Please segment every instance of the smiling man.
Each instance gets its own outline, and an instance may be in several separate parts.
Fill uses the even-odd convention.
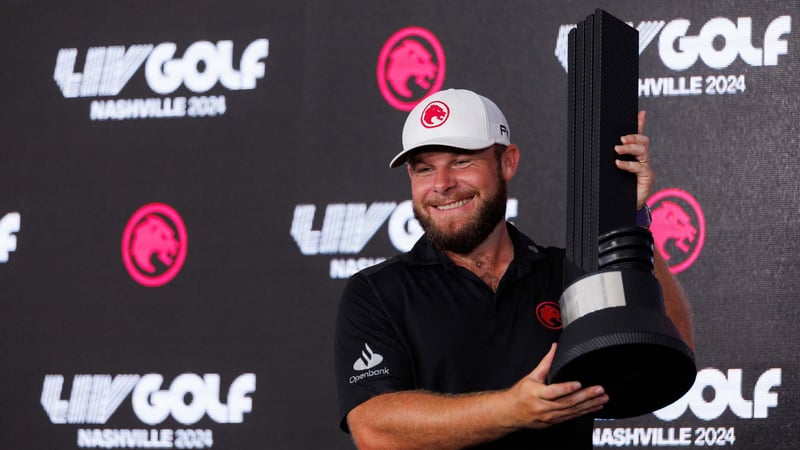
[[[433,94],[411,110],[403,130],[403,150],[392,159],[390,167],[406,165],[410,179],[415,215],[426,232],[411,251],[353,275],[343,293],[336,324],[335,359],[343,430],[351,432],[359,449],[519,448],[554,449],[592,448],[592,414],[609,400],[602,386],[582,386],[576,382],[545,384],[560,331],[538,320],[536,308],[559,298],[563,290],[564,249],[539,246],[504,220],[508,182],[515,176],[521,152],[510,140],[510,129],[500,109],[490,100],[471,91],[450,89]],[[623,136],[615,151],[636,157],[636,161],[617,161],[618,168],[637,174],[639,208],[643,208],[654,178],[649,163],[649,139],[643,135],[644,113],[639,114],[639,134]],[[667,313],[691,346],[688,302],[661,258],[656,254],[656,275],[663,287]]]

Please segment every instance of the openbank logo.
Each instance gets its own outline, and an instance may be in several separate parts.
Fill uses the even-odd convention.
[[[182,219],[175,209],[168,205],[160,203],[152,203],[139,208],[128,221],[123,232],[122,243],[122,256],[124,265],[131,277],[139,283],[148,287],[157,287],[165,284],[173,279],[181,269],[186,258],[188,242],[188,237],[185,225]]]
[[[660,191],[652,195],[647,202],[652,212],[652,222],[650,229],[653,235],[655,247],[668,265],[672,274],[682,272],[688,268],[696,261],[700,254],[705,240],[706,230],[706,220],[702,209],[698,201],[689,193],[683,190],[671,188]]]
[[[685,395],[672,404],[653,413],[658,418],[665,421],[672,421],[681,417],[689,409],[697,418],[707,421],[718,419],[727,410],[742,419],[768,419],[770,409],[778,406],[778,393],[773,390],[782,384],[782,370],[778,368],[771,368],[761,374],[753,386],[743,386],[743,369],[728,369],[727,374],[715,368],[707,368],[698,372],[694,385]]]
[[[7,263],[10,258],[10,253],[16,251],[17,247],[17,236],[14,234],[20,232],[21,220],[21,215],[17,212],[11,212],[4,215],[0,220],[0,263]]]
[[[329,277],[333,279],[347,278],[360,270],[387,260],[384,256],[375,257],[353,256],[359,254],[386,223],[390,243],[399,252],[405,252],[411,249],[424,232],[418,221],[414,217],[412,201],[407,200],[402,202],[344,203],[327,204],[322,220],[316,217],[317,206],[312,204],[300,204],[295,206],[290,232],[300,251],[304,256],[327,255],[347,255],[343,258],[333,258],[330,263]],[[511,198],[507,200],[506,219],[517,217],[518,199]]]
[[[410,111],[417,103],[430,94],[441,89],[445,78],[445,55],[442,45],[434,34],[428,30],[420,27],[406,27],[393,34],[384,44],[379,55],[377,66],[377,80],[380,91],[385,100],[396,109],[403,111]]]
[[[117,97],[144,64],[144,79],[152,92],[162,97],[142,98],[113,98],[92,100],[89,115],[91,120],[116,120],[158,118],[207,117],[221,116],[228,110],[225,95],[203,95],[219,84],[226,89],[232,91],[255,89],[257,81],[265,76],[265,60],[269,54],[269,43],[267,39],[256,39],[248,44],[242,52],[237,65],[233,62],[234,41],[222,40],[215,43],[207,41],[197,41],[187,46],[178,57],[178,44],[170,42],[124,46],[104,46],[90,47],[85,53],[82,72],[75,72],[81,51],[75,48],[61,48],[57,55],[53,78],[65,98],[92,97]],[[165,97],[176,92],[182,86],[193,93],[202,95]]]
[[[380,364],[383,360],[383,356],[374,352],[366,342],[365,344],[365,348],[362,352],[361,356],[355,361],[353,365],[353,369],[358,371],[362,371],[370,369]]]
[[[752,67],[777,66],[783,56],[789,54],[788,35],[791,31],[791,15],[782,15],[770,21],[765,28],[754,29],[752,17],[739,17],[734,20],[723,17],[715,17],[703,23],[683,18],[674,19],[668,22],[664,20],[651,20],[639,22],[636,28],[639,32],[639,55],[643,54],[650,44],[658,38],[656,47],[660,58],[665,67],[674,72],[683,72],[694,68],[697,73],[680,76],[648,77],[639,79],[639,97],[702,95],[719,95],[743,93],[749,86],[743,73],[718,73],[739,60]],[[564,69],[568,71],[568,34],[575,24],[560,25],[554,54]],[[697,66],[700,60],[707,70]]]
[[[353,364],[353,369],[360,373],[350,376],[349,381],[350,384],[357,383],[363,380],[377,376],[389,375],[390,371],[388,367],[384,367],[373,370],[376,367],[384,360],[383,356],[374,352],[366,342],[365,347],[360,356]]]

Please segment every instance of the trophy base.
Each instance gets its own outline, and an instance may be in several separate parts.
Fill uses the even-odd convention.
[[[668,317],[661,312],[653,309],[636,306],[620,306],[595,311],[573,321],[563,330],[550,372],[548,383],[579,381],[583,387],[602,385],[610,399],[603,409],[593,415],[597,418],[617,419],[637,416],[652,412],[673,403],[691,388],[696,376],[696,369],[693,352],[683,341]]]

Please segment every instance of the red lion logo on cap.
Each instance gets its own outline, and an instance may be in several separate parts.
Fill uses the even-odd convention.
[[[396,93],[410,99],[414,94],[408,87],[408,82],[412,78],[417,85],[426,90],[431,87],[431,82],[436,76],[438,69],[431,54],[419,43],[410,39],[406,39],[390,52],[386,78]]]
[[[434,101],[425,107],[421,115],[420,120],[423,126],[427,128],[434,128],[440,126],[445,123],[445,122],[449,116],[449,108],[445,103],[438,101]]]

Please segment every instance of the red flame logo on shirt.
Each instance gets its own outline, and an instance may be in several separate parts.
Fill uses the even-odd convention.
[[[161,286],[174,278],[180,270],[185,260],[187,244],[187,235],[185,226],[181,218],[175,210],[168,205],[157,203],[153,203],[144,206],[135,212],[127,224],[123,233],[122,246],[123,261],[125,266],[132,278],[144,286],[153,287]]]

